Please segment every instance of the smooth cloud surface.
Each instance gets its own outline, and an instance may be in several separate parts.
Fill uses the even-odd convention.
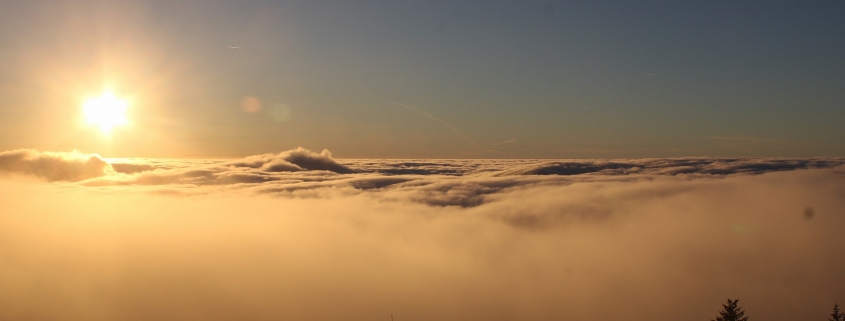
[[[833,300],[845,301],[845,242],[841,242],[845,216],[845,180],[840,159],[679,159],[542,161],[520,160],[336,160],[329,154],[298,150],[234,160],[105,160],[93,155],[15,151],[0,154],[0,198],[0,319],[123,320],[389,320],[392,313],[396,320],[633,320],[712,319],[726,297],[737,298],[755,320],[825,319]],[[15,179],[32,175],[55,183]]]

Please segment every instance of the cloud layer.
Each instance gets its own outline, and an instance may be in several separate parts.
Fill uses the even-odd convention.
[[[302,177],[332,177],[318,180],[343,180],[352,178],[405,176],[419,179],[427,176],[492,177],[525,176],[579,176],[578,181],[599,176],[664,175],[706,176],[744,174],[760,174],[769,172],[805,169],[829,169],[844,166],[845,158],[786,159],[782,158],[691,158],[553,161],[534,160],[396,160],[334,159],[328,149],[318,153],[300,147],[296,149],[274,154],[255,155],[239,159],[178,160],[136,159],[123,159],[107,161],[95,154],[51,152],[40,152],[32,150],[19,150],[0,153],[0,173],[37,176],[52,181],[78,181],[89,180],[91,184],[106,184],[110,181],[120,184],[161,184],[182,183],[198,185],[218,185],[299,180],[304,181],[315,180]],[[166,177],[158,180],[151,177]]]
[[[299,150],[234,160],[106,160],[91,155],[15,151],[2,154],[4,173],[0,186],[0,319],[123,320],[235,320],[389,320],[392,313],[396,320],[598,320],[713,319],[726,297],[737,298],[752,318],[770,320],[825,319],[834,300],[845,301],[845,243],[840,241],[845,220],[845,178],[840,159],[670,159],[549,161],[518,160],[335,160],[328,154]],[[48,184],[14,178],[27,176],[54,181]],[[62,169],[46,175],[44,161]],[[65,167],[93,168],[90,172]]]
[[[88,155],[78,152],[64,153],[40,152],[33,150],[17,150],[13,151],[0,152],[0,173],[12,174],[29,175],[45,179],[49,181],[78,181],[91,178],[104,176],[112,172],[111,166],[97,155]]]

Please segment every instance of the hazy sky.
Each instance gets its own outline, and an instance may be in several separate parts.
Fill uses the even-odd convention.
[[[845,18],[845,2],[838,1],[312,1],[0,1],[0,150],[28,148],[93,152],[109,156],[237,156],[285,150],[298,146],[331,150],[336,157],[529,158],[580,158],[706,156],[845,156]],[[105,86],[129,103],[129,124],[105,135],[82,121],[81,112],[84,99],[100,94]]]

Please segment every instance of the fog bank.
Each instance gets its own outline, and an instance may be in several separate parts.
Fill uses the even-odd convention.
[[[395,320],[596,320],[713,319],[726,297],[736,298],[754,320],[824,320],[834,300],[845,301],[845,242],[841,242],[845,223],[845,177],[833,168],[712,177],[673,175],[598,175],[588,179],[539,175],[524,177],[358,174],[344,177],[318,170],[311,177],[246,184],[145,184],[39,183],[6,178],[0,184],[0,319],[113,320],[388,320],[393,313]],[[203,172],[211,164],[146,171]],[[111,182],[135,182],[139,176],[109,173]]]

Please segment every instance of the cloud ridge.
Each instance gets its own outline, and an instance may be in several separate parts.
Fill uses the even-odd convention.
[[[73,182],[107,175],[114,172],[110,164],[95,154],[86,154],[75,151],[71,152],[40,152],[29,149],[21,149],[12,151],[0,152],[0,173],[35,176],[51,182],[56,181],[69,181]]]

